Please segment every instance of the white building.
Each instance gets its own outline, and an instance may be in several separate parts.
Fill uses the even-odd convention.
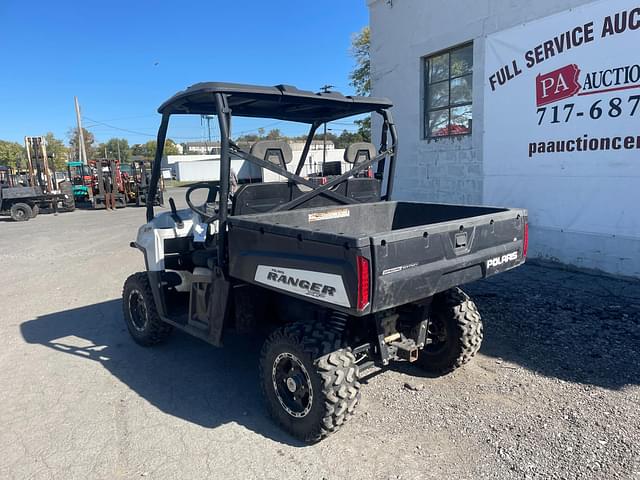
[[[220,155],[212,156],[208,159],[196,161],[178,161],[173,164],[173,173],[175,174],[176,180],[184,182],[211,181],[220,181]],[[231,164],[231,168],[236,172],[237,176],[240,181],[255,181],[261,178],[260,168],[244,160],[238,159],[232,159]]]
[[[219,180],[219,163],[220,155],[169,155],[164,158],[163,168],[170,170],[178,181],[212,181]],[[323,158],[326,163],[334,163],[339,162],[341,171],[345,172],[353,166],[343,161],[345,149],[335,149],[331,142],[331,149],[327,149],[325,157],[322,150],[312,149],[308,153],[305,165],[301,173],[302,176],[308,176],[322,171]],[[259,180],[267,182],[282,181],[287,179],[271,171],[264,171],[259,167],[243,160],[232,159],[232,167],[237,174],[240,181]],[[294,173],[301,155],[303,146],[298,150],[292,149],[293,161],[286,166],[290,172]],[[296,147],[295,143],[291,146]]]
[[[325,146],[324,142],[321,140],[312,140],[310,147],[310,151],[319,150],[324,150]],[[297,150],[302,151],[306,142],[302,141],[300,142],[291,142],[289,143],[292,149],[293,150]],[[336,148],[332,140],[326,140],[326,150],[332,150]]]
[[[315,148],[311,148],[306,158],[305,164],[301,172],[301,176],[308,176],[319,173],[324,169],[322,167],[323,161],[333,163],[340,162],[340,168],[343,173],[353,167],[343,160],[345,149],[335,149],[331,142],[331,149],[326,149],[326,155],[323,156],[323,150]],[[292,162],[287,165],[287,170],[294,174],[301,155],[304,144],[292,143]],[[287,179],[271,171],[265,171],[263,174],[264,181],[283,181]]]
[[[391,98],[400,142],[395,198],[411,200],[524,207],[529,210],[531,256],[621,275],[640,277],[640,61],[636,51],[640,41],[640,5],[635,0],[459,0],[369,0],[371,35],[372,95]]]
[[[185,155],[166,155],[163,160],[163,167],[169,167],[179,162],[196,162],[205,160],[220,159],[220,154],[214,155],[197,155],[193,154],[189,155],[183,154]]]
[[[185,155],[196,154],[220,154],[220,142],[187,142],[182,144],[181,145],[182,151]]]

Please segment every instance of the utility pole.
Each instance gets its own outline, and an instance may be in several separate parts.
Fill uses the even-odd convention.
[[[78,100],[76,96],[74,96],[75,108],[77,120],[78,138],[78,147],[79,161],[86,165],[87,163],[87,158],[82,125],[81,121],[81,117],[80,108]]]
[[[327,128],[327,124],[325,121],[324,125],[323,134],[323,149],[322,172],[323,177],[324,175],[324,171],[326,159],[326,146]],[[324,93],[330,93],[332,87],[333,89],[334,87],[335,86],[326,84],[320,88],[321,92]]]
[[[201,115],[201,126],[202,124],[202,120],[206,120],[207,130],[207,135],[208,141],[207,148],[208,152],[206,153],[210,153],[212,139],[211,134],[211,121],[214,117],[210,115]]]
[[[118,160],[121,164],[121,156],[119,144],[119,139],[116,139],[117,145],[117,150]]]

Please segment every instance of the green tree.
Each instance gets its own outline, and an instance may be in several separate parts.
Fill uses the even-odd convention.
[[[24,154],[24,147],[20,144],[16,142],[12,142],[8,141],[0,140],[0,164],[14,168],[18,168],[23,164]]]
[[[371,142],[371,116],[368,116],[359,120],[355,120],[354,122],[358,127],[357,133],[361,136],[362,140],[361,141],[367,142]]]
[[[335,148],[342,149],[347,148],[351,144],[366,141],[359,132],[351,132],[344,130],[337,138],[335,142]]]
[[[265,139],[272,140],[282,139],[283,137],[279,129],[271,129],[267,134]]]
[[[62,140],[56,138],[52,132],[48,132],[45,136],[47,155],[53,159],[53,165],[55,170],[62,171],[66,170],[66,164],[69,160],[69,149]]]
[[[78,131],[77,127],[68,129],[67,135],[72,152],[71,152],[74,159],[80,159],[78,144],[79,146]],[[94,149],[95,139],[94,134],[83,127],[83,131],[86,154],[87,154],[87,159],[92,159],[96,154],[95,147]],[[105,153],[97,153],[99,156]]]
[[[367,25],[358,33],[353,35],[352,39],[351,54],[354,57],[356,64],[349,77],[350,83],[355,89],[358,95],[366,96],[370,95],[371,89],[370,49],[370,29]]]
[[[131,155],[131,149],[129,145],[128,140],[123,138],[112,138],[105,142],[102,146],[101,153],[106,148],[108,158],[120,158],[122,162],[127,162]]]
[[[253,143],[265,137],[263,137],[256,134],[245,134],[236,138],[236,143]]]
[[[133,144],[131,147],[131,154],[134,156],[145,156],[146,152],[145,148],[145,144]]]
[[[131,150],[131,153],[136,156],[141,156],[148,160],[151,160],[155,158],[157,148],[157,144],[156,140],[151,140],[143,144],[134,144]],[[163,155],[177,155],[180,153],[176,143],[170,139],[165,140],[165,147],[163,151]]]
[[[180,152],[176,143],[171,139],[167,139],[165,142],[164,155],[178,155],[181,153]],[[155,156],[155,152],[154,150],[154,154]]]
[[[355,66],[350,75],[350,84],[355,88],[357,95],[369,96],[371,92],[371,75],[370,52],[370,29],[367,25],[358,33],[353,36],[352,41],[351,53],[355,60]],[[355,121],[358,126],[358,134],[362,137],[362,141],[371,142],[371,116]]]
[[[338,140],[338,136],[333,133],[328,131],[326,135],[326,138],[327,142],[334,142],[334,146]],[[319,132],[321,133],[316,133],[313,138],[313,140],[318,141],[322,141],[324,137],[324,132]],[[306,141],[306,136],[305,139]]]

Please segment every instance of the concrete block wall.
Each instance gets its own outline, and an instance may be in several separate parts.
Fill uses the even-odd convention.
[[[394,115],[399,133],[398,163],[394,198],[403,200],[432,201],[450,203],[483,204],[482,140],[484,127],[483,121],[484,55],[484,39],[488,34],[587,3],[593,0],[476,0],[368,0],[371,32],[372,95],[390,98],[394,103]],[[473,131],[471,136],[430,141],[423,139],[423,93],[422,58],[469,41],[474,41],[473,117]],[[374,114],[374,132],[379,131],[380,123]]]

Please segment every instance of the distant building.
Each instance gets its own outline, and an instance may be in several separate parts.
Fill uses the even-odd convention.
[[[220,154],[220,142],[187,142],[182,144],[181,143],[182,150],[182,154],[189,155],[198,154],[203,155]]]
[[[171,169],[172,173],[176,176],[176,167],[178,163],[187,163],[203,161],[215,160],[219,160],[220,156],[219,154],[215,155],[191,154],[189,155],[185,154],[180,155],[167,155],[163,156],[162,163],[162,169]]]
[[[310,151],[319,150],[323,150],[323,140],[313,140],[310,147]],[[297,150],[302,151],[305,144],[304,140],[299,142],[288,142],[292,150]],[[332,140],[327,140],[326,145],[326,151],[335,149],[335,146]]]
[[[171,155],[163,157],[162,169],[170,170],[178,181],[203,181],[218,180],[220,154],[205,155],[197,154]],[[345,172],[353,166],[343,161],[345,149],[335,149],[333,142],[327,142],[327,148],[326,155],[323,155],[322,142],[315,141],[312,146],[306,158],[305,165],[301,173],[304,176],[314,175],[322,171],[323,157],[325,162],[340,163],[341,172]],[[264,171],[260,168],[242,160],[233,159],[232,165],[241,180],[246,180],[250,178],[254,181],[260,179],[266,182],[285,181],[285,178],[273,172],[266,170]],[[299,142],[291,142],[293,161],[286,166],[290,172],[294,174],[305,143]],[[251,148],[251,144],[245,144],[240,147],[247,151]]]

